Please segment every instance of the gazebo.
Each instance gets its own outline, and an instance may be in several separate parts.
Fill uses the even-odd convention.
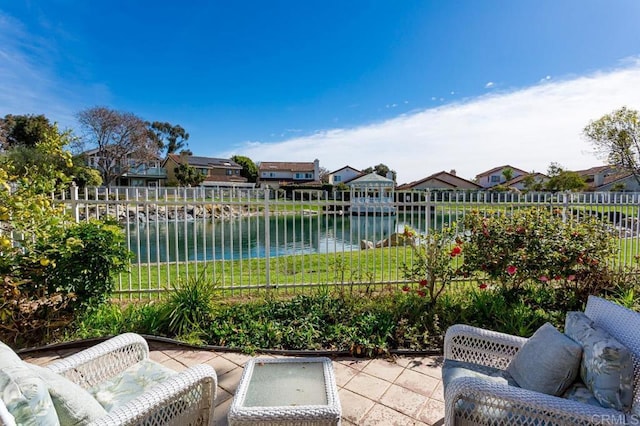
[[[379,175],[374,172],[354,179],[346,184],[350,187],[350,213],[353,215],[396,215],[396,210],[394,201],[394,196],[395,182],[391,179]]]

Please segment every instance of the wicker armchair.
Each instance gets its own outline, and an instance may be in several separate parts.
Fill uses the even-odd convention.
[[[136,424],[157,425],[213,425],[213,414],[217,385],[217,378],[214,369],[207,365],[198,365],[179,373],[174,374],[164,381],[154,385],[148,390],[126,403],[109,410],[105,416],[93,421],[91,425],[132,425]],[[149,359],[149,351],[147,343],[141,336],[131,333],[125,333],[66,358],[51,363],[46,368],[87,390],[116,376],[133,366]],[[6,416],[7,411],[0,398],[0,424],[12,425],[11,416]]]
[[[600,407],[524,389],[475,377],[461,377],[451,380],[445,390],[445,424],[451,426],[458,424],[471,425],[491,424],[496,425],[547,425],[640,424],[640,320],[640,314],[603,299],[590,296],[585,311],[588,317],[629,349],[632,355],[634,375],[633,388],[633,402],[629,413]],[[454,325],[447,330],[444,346],[446,359],[473,363],[504,370],[518,351],[526,343],[527,339],[464,325]]]

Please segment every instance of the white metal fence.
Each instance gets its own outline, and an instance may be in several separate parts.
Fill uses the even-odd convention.
[[[149,296],[179,285],[186,280],[205,278],[233,295],[245,295],[252,291],[277,288],[287,293],[314,286],[368,286],[399,285],[405,281],[402,265],[412,263],[412,251],[394,244],[394,234],[403,232],[405,225],[424,232],[463,220],[465,214],[475,209],[511,209],[529,206],[545,206],[558,209],[564,214],[578,209],[601,218],[615,228],[619,238],[618,265],[625,266],[640,250],[639,193],[541,193],[519,194],[495,192],[396,192],[393,199],[368,200],[366,207],[351,211],[350,194],[340,192],[332,195],[324,191],[280,191],[239,188],[91,188],[80,191],[73,188],[58,198],[78,221],[109,216],[118,219],[126,234],[128,246],[135,256],[130,272],[119,275],[116,292],[124,295]]]

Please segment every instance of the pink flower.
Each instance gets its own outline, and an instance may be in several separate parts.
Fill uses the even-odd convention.
[[[425,279],[424,279],[420,281],[419,284],[420,287],[426,287],[428,283],[429,282]]]
[[[574,274],[572,274],[566,277],[568,278],[565,278],[569,281],[574,281],[576,277]]]
[[[546,276],[543,275],[539,277],[539,280],[542,282],[548,282],[549,280],[550,279]]]
[[[487,288],[488,287],[486,283],[481,283],[479,286],[479,288],[483,290]]]
[[[514,275],[517,271],[517,267],[512,265],[511,265],[507,267],[506,272],[510,275]]]

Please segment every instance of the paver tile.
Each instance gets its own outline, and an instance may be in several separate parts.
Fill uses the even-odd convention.
[[[390,362],[384,359],[373,359],[362,371],[373,376],[387,381],[392,382],[403,372],[404,368],[400,365],[394,362]]]
[[[381,425],[390,426],[425,426],[425,423],[405,415],[383,405],[376,404],[365,417],[360,424],[362,426],[377,426]]]
[[[245,363],[254,357],[250,356],[252,355],[242,354],[244,353],[230,352],[219,352],[219,356],[220,356],[230,361],[239,366],[244,366]]]
[[[381,379],[374,377],[363,372],[360,372],[347,383],[344,388],[373,400],[375,402],[377,402],[391,384]]]
[[[440,401],[430,398],[428,398],[423,407],[418,417],[419,419],[427,424],[432,425],[442,424],[443,422],[445,408],[444,406],[444,402]]]
[[[436,388],[433,392],[431,396],[431,398],[436,400],[439,401],[444,402],[444,390],[443,383],[444,382],[440,381],[437,386]]]
[[[396,385],[392,385],[380,399],[380,403],[381,403],[413,418],[417,418],[428,398],[421,394],[412,391],[406,388]]]
[[[154,351],[150,351],[149,358],[154,361],[160,363],[161,363],[167,360],[171,359],[171,357],[163,352],[158,350],[152,350]]]
[[[401,386],[430,398],[440,381],[437,379],[432,377],[409,369],[405,369],[396,380],[395,384]]]
[[[228,424],[227,416],[233,399],[228,399],[215,407],[214,416],[214,426],[227,426]]]
[[[345,389],[340,389],[338,393],[342,410],[342,418],[354,423],[358,424],[362,419],[371,409],[375,404],[372,400]]]
[[[160,363],[169,368],[179,372],[184,370],[187,369],[187,366],[177,360],[172,358],[169,358],[164,361]]]
[[[332,362],[333,366],[334,374],[336,381],[336,385],[339,387],[344,387],[354,376],[358,374],[359,371],[339,362]]]
[[[369,363],[371,360],[367,359],[357,358],[341,358],[336,362],[339,362],[350,367],[360,371],[366,367]]]
[[[215,406],[217,406],[221,404],[227,400],[232,398],[233,394],[218,386],[217,391],[216,398],[214,402]]]
[[[38,354],[34,354],[20,357],[21,359],[29,363],[40,366],[44,366],[56,360],[61,359],[58,355],[54,353],[49,353],[51,354],[39,356]]]
[[[237,388],[241,377],[243,372],[243,367],[235,367],[234,369],[222,375],[218,375],[218,386],[223,389],[232,394],[235,394]]]
[[[222,357],[216,357],[204,362],[207,364],[213,366],[218,376],[219,377],[234,369],[238,368],[238,365]]]
[[[443,359],[441,356],[427,356],[425,357],[400,357],[395,361],[399,364],[407,368],[427,375],[439,379],[441,378],[441,370]]]
[[[204,351],[197,350],[193,351],[185,351],[180,360],[188,366],[192,366],[198,364],[203,364],[208,362],[217,357],[216,353],[209,351]]]

